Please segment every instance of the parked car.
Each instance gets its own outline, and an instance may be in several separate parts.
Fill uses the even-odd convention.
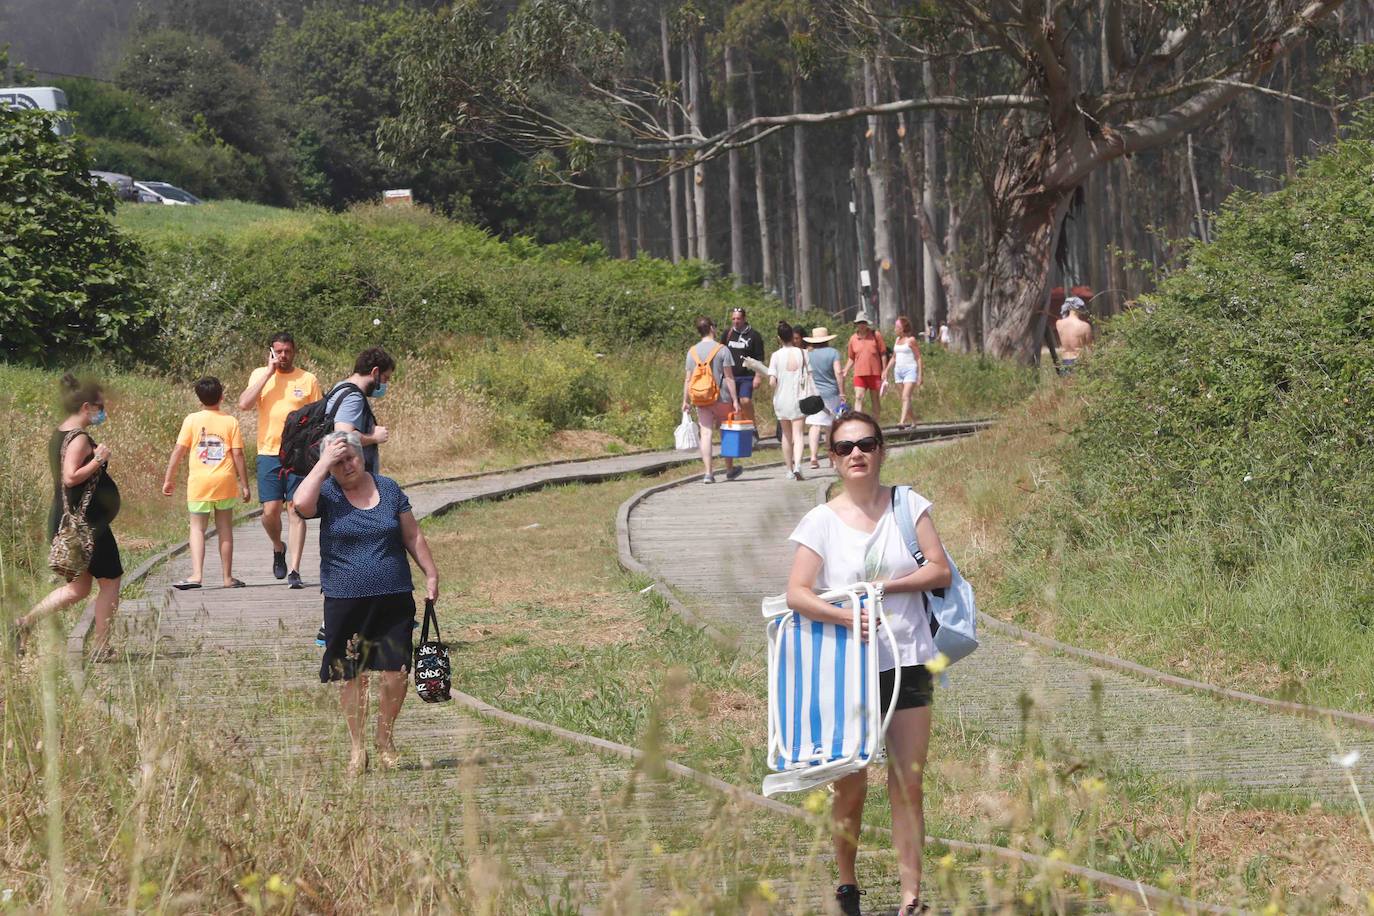
[[[154,203],[170,205],[191,205],[203,203],[200,199],[186,191],[166,182],[148,181],[135,181],[134,185],[138,192],[138,201],[145,203]]]
[[[103,181],[111,185],[118,200],[123,201],[138,201],[139,193],[131,176],[110,172],[93,170],[88,173],[93,181]]]

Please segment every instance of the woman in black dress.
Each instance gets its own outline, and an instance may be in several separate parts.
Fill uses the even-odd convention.
[[[50,542],[63,516],[63,498],[73,510],[79,507],[85,488],[94,487],[86,516],[93,533],[93,550],[89,567],[75,579],[55,589],[14,625],[21,634],[45,617],[84,599],[90,594],[93,583],[98,584],[91,647],[97,655],[106,654],[111,620],[116,612],[123,569],[118,547],[110,527],[120,508],[120,492],[106,469],[112,450],[106,445],[98,445],[86,430],[105,421],[103,390],[93,382],[81,382],[69,374],[62,378],[62,405],[68,416],[53,433],[49,443],[50,461],[54,484],[54,498],[48,522],[48,536]]]

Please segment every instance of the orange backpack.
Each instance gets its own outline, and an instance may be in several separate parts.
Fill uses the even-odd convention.
[[[695,344],[689,351],[697,363],[688,382],[688,392],[691,403],[697,406],[708,406],[719,401],[720,391],[710,365],[723,346],[718,343],[704,362],[698,355]]]

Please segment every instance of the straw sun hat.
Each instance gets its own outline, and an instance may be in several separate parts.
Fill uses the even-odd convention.
[[[839,335],[829,332],[828,327],[814,327],[810,336],[803,336],[803,341],[815,344],[827,342],[836,338]]]

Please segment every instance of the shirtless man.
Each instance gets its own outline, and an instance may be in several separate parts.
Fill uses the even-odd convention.
[[[1093,343],[1093,330],[1091,324],[1085,320],[1082,314],[1086,308],[1084,301],[1077,296],[1069,296],[1061,308],[1061,317],[1056,323],[1056,330],[1061,344],[1061,372],[1065,374],[1071,372],[1079,355]]]

